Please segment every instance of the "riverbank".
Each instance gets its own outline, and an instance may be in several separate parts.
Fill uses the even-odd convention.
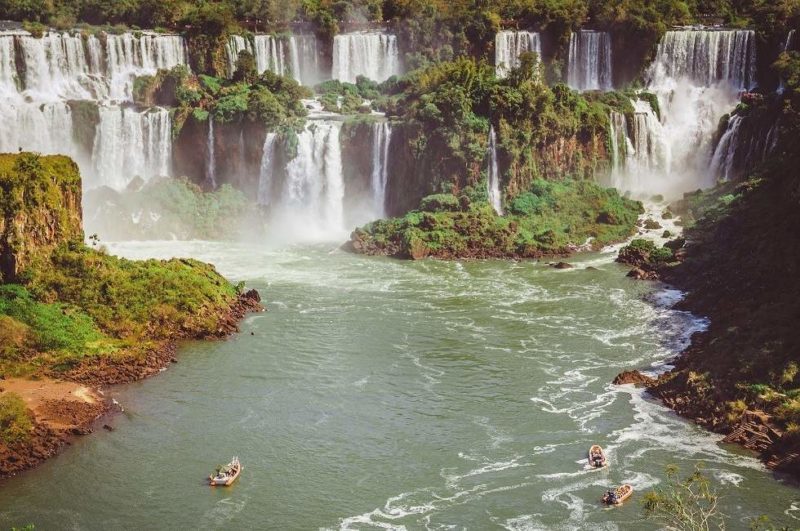
[[[800,286],[800,247],[796,232],[800,222],[797,206],[797,186],[789,173],[775,164],[756,177],[739,184],[728,183],[706,193],[691,194],[675,208],[691,221],[685,235],[685,247],[667,259],[661,259],[659,249],[633,253],[630,248],[622,251],[621,258],[652,278],[657,278],[687,293],[675,308],[707,317],[711,323],[707,330],[693,336],[691,345],[676,358],[672,370],[646,383],[649,391],[677,413],[712,431],[725,435],[725,442],[738,444],[758,453],[764,463],[772,469],[800,478],[800,380],[798,370],[800,344],[796,332]]]
[[[62,373],[46,369],[43,375],[33,375],[27,378],[8,378],[0,380],[0,399],[10,394],[22,398],[33,425],[28,438],[10,443],[0,440],[0,479],[8,478],[35,467],[48,459],[56,456],[73,442],[74,438],[92,433],[104,417],[120,410],[106,395],[107,386],[131,383],[158,374],[177,361],[178,345],[175,339],[163,342],[143,353],[139,352],[122,353],[113,357],[95,357],[81,363],[69,371]],[[238,297],[221,317],[219,328],[204,337],[187,336],[183,339],[224,339],[239,331],[238,324],[247,313],[264,311],[257,290],[251,290]],[[112,429],[106,424],[103,428]]]

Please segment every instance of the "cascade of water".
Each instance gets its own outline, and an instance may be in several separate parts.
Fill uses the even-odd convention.
[[[388,160],[391,137],[391,125],[387,122],[378,122],[373,125],[372,164],[371,185],[375,210],[374,215],[380,218],[385,217],[386,190],[388,179]]]
[[[738,140],[741,127],[743,121],[742,117],[738,115],[734,115],[730,120],[727,128],[720,140],[714,153],[710,167],[712,175],[720,179],[729,180],[732,176],[736,154],[739,144]]]
[[[661,113],[660,124],[651,109],[640,101],[634,122],[631,126],[635,156],[626,169],[628,189],[644,194],[674,195],[700,187],[713,186],[716,176],[709,168],[713,137],[721,117],[735,105],[738,98],[738,92],[755,84],[755,41],[753,31],[691,30],[668,31],[660,42],[654,63],[649,68],[648,90],[657,95]]]
[[[273,178],[273,164],[275,148],[275,144],[277,136],[274,132],[270,132],[266,136],[263,148],[260,166],[257,201],[259,205],[266,206],[270,204],[272,196]]]
[[[95,186],[108,186],[122,190],[136,176],[146,179],[153,176],[165,176],[170,174],[171,158],[171,122],[168,109],[154,108],[140,112],[126,106],[100,106],[99,111],[100,121],[96,131],[92,157],[94,169],[88,176],[90,183]]]
[[[748,30],[679,30],[667,32],[659,44],[654,65],[651,71],[651,81],[656,85],[664,85],[671,79],[688,79],[698,86],[710,86],[720,83],[729,84],[734,90],[749,90],[756,84],[756,49],[755,32]]]
[[[536,52],[541,58],[541,39],[538,33],[526,31],[501,31],[496,34],[495,41],[495,59],[496,73],[497,77],[502,78],[506,77],[511,69],[519,67],[519,58],[522,53],[527,52]]]
[[[297,155],[287,166],[280,208],[284,216],[290,219],[295,218],[307,231],[311,231],[316,236],[341,232],[345,230],[343,213],[344,185],[339,137],[342,123],[333,121],[315,121],[298,135]]]
[[[160,69],[170,69],[176,66],[188,64],[186,47],[183,38],[179,36],[169,35],[143,34],[137,37],[130,33],[118,35],[106,35],[107,76],[111,83],[110,94],[111,99],[130,101],[132,97],[132,91],[133,81],[136,76],[151,75]]]
[[[215,137],[214,134],[214,120],[213,116],[209,116],[208,119],[209,126],[208,126],[207,149],[206,180],[207,185],[213,190],[217,188],[216,177]]]
[[[276,37],[269,35],[256,35],[254,38],[254,53],[257,72],[260,74],[268,70],[279,75],[285,75],[289,74],[284,50],[284,42]]]
[[[66,154],[74,157],[78,155],[77,148],[72,138],[73,127],[71,110],[65,102],[49,102],[36,105],[18,101],[0,101],[0,124],[14,124],[9,127],[0,127],[0,152],[16,152],[21,148],[47,154]]]
[[[333,61],[332,78],[342,81],[355,83],[358,76],[363,76],[378,82],[384,81],[393,75],[400,74],[399,52],[395,35],[373,32],[352,33],[341,34],[334,37],[333,50]]]
[[[610,115],[610,136],[612,167],[611,177],[612,181],[612,186],[621,190],[624,186],[625,159],[629,153],[628,146],[627,121],[623,113],[612,111]]]
[[[786,40],[783,48],[783,52],[787,52],[793,49],[796,31],[793,29],[788,32]],[[782,77],[779,82],[778,93],[783,94],[785,90],[785,81]]]
[[[298,34],[289,36],[289,45],[291,65],[291,74],[298,82],[309,86],[313,86],[321,80],[321,75],[319,62],[318,41],[314,34]]]
[[[568,64],[568,85],[577,90],[609,90],[613,88],[613,68],[610,33],[604,32],[584,30],[572,33],[570,40]]]
[[[250,41],[244,37],[238,35],[234,35],[229,37],[228,41],[225,46],[228,63],[228,76],[232,78],[236,70],[236,64],[240,52],[247,51],[253,54],[254,52]]]
[[[0,36],[0,98],[15,94],[18,90],[16,65],[14,45],[14,37],[10,36]]]
[[[490,129],[489,142],[489,149],[488,154],[489,162],[487,188],[490,203],[498,215],[503,215],[502,204],[502,197],[500,185],[500,179],[497,155],[496,134],[493,125]]]

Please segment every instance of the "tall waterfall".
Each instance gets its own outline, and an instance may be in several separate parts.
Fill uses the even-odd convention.
[[[609,90],[613,88],[613,67],[610,33],[587,30],[581,31],[572,33],[570,40],[568,64],[568,85],[577,90]]]
[[[363,76],[378,82],[384,81],[390,77],[401,73],[399,53],[396,35],[374,32],[359,32],[335,35],[333,45],[333,59],[332,78],[342,81],[355,83],[358,76]]]
[[[91,36],[50,31],[38,39],[25,32],[0,35],[0,118],[3,124],[0,133],[0,151],[34,150],[45,154],[60,153],[73,156],[81,168],[87,187],[105,185],[122,188],[136,175],[146,178],[171,173],[171,117],[165,109],[138,110],[131,107],[133,81],[136,76],[154,74],[157,70],[187,63],[186,47],[182,37],[150,33]]]
[[[376,122],[373,126],[372,161],[371,185],[374,204],[374,216],[381,218],[385,217],[386,193],[388,178],[388,162],[391,139],[391,127],[389,122]]]
[[[655,60],[649,70],[648,90],[658,95],[661,120],[646,101],[635,101],[634,122],[628,125],[632,150],[625,159],[625,171],[611,179],[619,189],[643,196],[658,194],[673,196],[695,189],[712,186],[728,159],[723,154],[712,156],[712,142],[721,117],[736,105],[739,91],[754,86],[756,78],[755,43],[754,32],[745,30],[731,31],[693,29],[667,32],[659,45]],[[729,131],[724,143],[734,140],[735,131]]]
[[[538,33],[526,31],[501,31],[496,34],[495,41],[495,64],[497,77],[502,78],[506,77],[511,69],[519,67],[519,58],[522,53],[529,52],[536,52],[541,58],[541,39]]]
[[[314,238],[318,238],[333,234],[341,234],[346,232],[344,220],[344,183],[340,139],[341,122],[333,121],[312,121],[298,136],[296,157],[286,166],[286,177],[280,199],[280,203],[277,207],[282,218],[291,224],[291,229],[302,231],[302,236]]]
[[[266,136],[263,148],[262,158],[260,166],[258,189],[258,196],[257,201],[259,205],[266,206],[270,204],[272,196],[273,178],[273,168],[275,152],[276,134],[270,131]]]
[[[89,180],[90,185],[104,185],[119,189],[124,188],[133,177],[165,176],[171,174],[171,122],[168,109],[154,108],[140,112],[130,107],[104,106],[99,108],[100,122],[96,131],[93,153],[94,175]],[[99,176],[98,182],[93,180]]]
[[[624,180],[626,165],[626,159],[633,150],[633,147],[629,139],[628,134],[627,120],[624,114],[612,110],[609,119],[609,129],[612,168],[611,169],[611,186],[619,189],[623,189],[625,185]]]
[[[732,173],[736,152],[738,145],[738,138],[743,119],[740,115],[735,115],[730,120],[727,128],[720,140],[712,158],[711,169],[712,174],[724,180],[728,180],[732,177]]]
[[[498,215],[503,215],[502,206],[502,196],[500,184],[499,166],[497,156],[496,134],[493,125],[490,129],[488,155],[489,161],[487,185],[488,196],[490,203]]]
[[[228,63],[228,73],[230,77],[235,73],[237,57],[241,51],[248,51],[254,56],[255,64],[258,74],[268,71],[281,75],[292,77],[301,84],[312,85],[318,82],[321,78],[318,44],[316,36],[312,34],[294,34],[287,37],[268,35],[254,35],[251,40],[241,36],[231,36],[226,45],[226,55]]]

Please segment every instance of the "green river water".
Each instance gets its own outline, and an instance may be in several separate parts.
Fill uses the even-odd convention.
[[[702,461],[720,490],[730,529],[746,529],[750,518],[767,513],[775,523],[800,526],[800,491],[765,470],[758,461],[676,416],[631,387],[609,383],[624,368],[659,368],[703,321],[665,307],[677,294],[625,278],[625,269],[612,262],[612,254],[589,254],[575,260],[577,269],[560,271],[532,262],[410,262],[353,256],[323,245],[274,250],[241,244],[155,242],[110,245],[112,252],[131,257],[192,256],[215,263],[221,273],[259,289],[270,311],[245,318],[241,334],[223,342],[191,342],[181,348],[178,364],[146,381],[110,390],[126,411],[110,419],[114,432],[96,431],[37,469],[0,484],[0,528],[34,523],[37,530],[77,529],[657,529],[657,524],[642,520],[641,493],[665,480],[664,466],[674,462],[686,472]],[[203,481],[211,469],[238,454],[245,468],[235,487],[211,489]],[[605,488],[627,481],[637,492],[624,507],[606,510],[597,501]],[[599,472],[584,469],[586,450],[593,442],[607,447],[612,466]]]

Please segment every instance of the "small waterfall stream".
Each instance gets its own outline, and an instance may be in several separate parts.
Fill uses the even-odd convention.
[[[538,33],[527,31],[499,31],[495,38],[495,64],[497,77],[502,78],[506,77],[511,69],[519,67],[519,58],[522,53],[529,52],[536,52],[541,58],[541,39]]]
[[[378,82],[384,81],[390,77],[401,73],[399,52],[396,35],[378,32],[343,33],[334,37],[333,48],[333,61],[332,78],[342,81],[354,83],[359,75]]]
[[[273,178],[274,169],[273,168],[275,153],[275,146],[277,135],[271,131],[266,136],[263,148],[262,160],[260,166],[258,188],[258,194],[257,203],[262,206],[266,206],[270,204],[272,198]]]
[[[569,86],[577,90],[609,90],[613,88],[613,66],[610,34],[606,32],[584,30],[572,33],[570,40],[568,66],[567,82]]]
[[[487,185],[488,190],[488,195],[490,203],[498,215],[503,215],[502,204],[502,195],[500,181],[499,169],[497,155],[496,135],[493,125],[490,129],[488,155],[489,161]]]
[[[216,175],[215,137],[214,132],[214,120],[212,116],[208,116],[207,158],[208,156],[206,167],[206,184],[213,190],[217,188]]]

